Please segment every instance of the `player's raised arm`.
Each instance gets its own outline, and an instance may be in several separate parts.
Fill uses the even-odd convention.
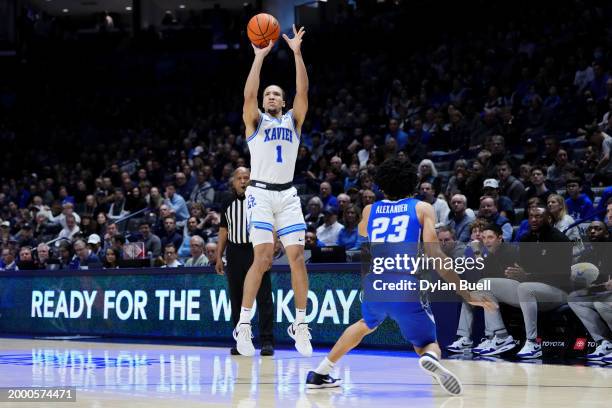
[[[444,261],[433,263],[436,265],[440,264],[442,268],[437,270],[441,277],[448,282],[455,284],[455,288],[460,288],[460,279],[454,270],[445,266],[447,264],[446,259],[448,258],[441,248],[435,230],[435,216],[433,207],[429,204],[425,202],[419,202],[416,207],[417,214],[423,228],[423,239],[425,252],[428,257],[435,258],[440,258]],[[476,299],[470,292],[463,290],[457,290],[457,293],[466,301],[475,306],[481,306],[488,310],[496,309],[497,305],[493,302],[487,299]]]
[[[293,38],[289,38],[285,33],[283,37],[293,52],[295,61],[296,71],[296,93],[293,105],[293,116],[295,123],[296,130],[299,132],[306,116],[308,105],[308,77],[306,68],[302,57],[301,50],[302,37],[305,33],[304,27],[301,27],[298,32],[293,24]]]
[[[258,48],[252,45],[255,55],[250,71],[245,84],[244,93],[243,118],[245,125],[246,135],[250,135],[255,131],[259,117],[258,103],[257,99],[260,80],[260,73],[264,58],[271,50],[274,45],[274,41],[270,41],[267,47],[263,48]]]

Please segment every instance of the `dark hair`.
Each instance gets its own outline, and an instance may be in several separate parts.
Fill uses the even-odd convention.
[[[375,178],[376,183],[389,199],[398,199],[407,197],[414,193],[415,186],[417,182],[416,169],[410,164],[403,162],[396,158],[386,160],[378,166]]]
[[[441,226],[437,228],[437,232],[449,232],[454,239],[456,237],[455,230],[452,228],[448,226]]]
[[[145,225],[149,227],[151,227],[151,223],[150,222],[146,220],[143,220],[139,222],[138,226],[139,228]]]
[[[498,237],[503,235],[503,232],[500,226],[494,223],[490,223],[486,225],[485,226],[482,230],[482,231],[489,230],[495,233],[496,237],[497,235]]]
[[[499,167],[506,166],[512,171],[513,169],[512,165],[507,160],[503,160],[499,162],[497,166]]]
[[[577,184],[580,186],[582,184],[582,180],[580,178],[574,177],[572,178],[568,178],[566,181],[565,185],[572,184],[576,183]]]
[[[120,257],[120,252],[116,249],[111,248],[107,248],[104,252],[103,257],[103,267],[106,268],[118,266]],[[106,256],[107,258],[107,253],[109,250],[113,252],[115,256],[115,265],[112,265],[107,261]]]

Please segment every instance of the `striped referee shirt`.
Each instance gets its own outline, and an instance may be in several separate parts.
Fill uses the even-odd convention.
[[[247,218],[245,202],[245,195],[239,196],[234,193],[234,196],[224,204],[221,219],[220,227],[228,229],[228,241],[235,244],[246,244],[250,243],[247,231]]]

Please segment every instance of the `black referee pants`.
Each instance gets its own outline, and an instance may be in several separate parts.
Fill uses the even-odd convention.
[[[246,276],[254,258],[254,252],[251,244],[235,244],[228,241],[226,254],[227,264],[227,269],[226,274],[228,281],[230,295],[232,320],[235,327],[238,324],[240,316],[241,307],[243,296],[243,287]],[[272,291],[270,270],[263,275],[260,288],[256,297],[259,321],[259,335],[261,344],[268,343],[273,343],[273,310]]]

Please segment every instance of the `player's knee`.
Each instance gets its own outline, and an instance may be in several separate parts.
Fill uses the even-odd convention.
[[[305,263],[304,254],[302,251],[294,251],[296,252],[288,253],[287,255],[290,262],[295,263]]]
[[[256,257],[254,261],[253,265],[255,269],[258,273],[263,274],[271,268],[273,259],[272,254],[264,253]]]

